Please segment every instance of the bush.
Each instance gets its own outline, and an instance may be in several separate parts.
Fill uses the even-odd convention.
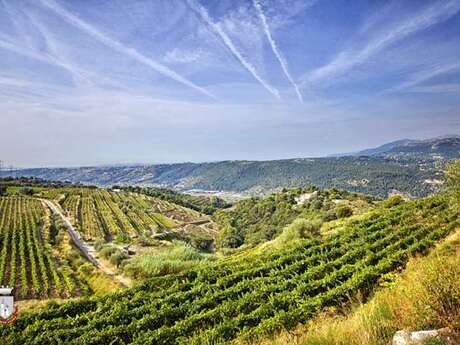
[[[196,238],[192,238],[191,243],[192,247],[193,247],[201,251],[207,251],[205,252],[211,251],[213,245],[213,241],[214,242],[212,238],[208,238],[194,237]]]
[[[129,257],[124,253],[119,250],[116,250],[109,258],[109,260],[112,264],[117,266],[118,268],[122,262],[123,261]]]
[[[385,208],[389,208],[394,207],[403,203],[404,203],[404,199],[399,195],[394,195],[396,196],[393,196],[384,201],[383,205]]]
[[[100,249],[100,253],[103,257],[107,259],[118,250],[114,247],[109,245],[105,245]]]
[[[336,210],[336,217],[339,218],[337,219],[350,217],[353,213],[352,209],[348,206],[342,205],[343,206],[338,206]]]
[[[322,218],[323,222],[325,222],[332,221],[337,219],[337,216],[335,212],[332,212],[330,211],[326,213]]]
[[[220,248],[236,248],[240,246],[244,243],[244,237],[242,233],[237,229],[229,225],[225,225],[220,231],[217,239],[217,243]]]
[[[130,242],[130,238],[129,235],[125,234],[126,233],[122,233],[115,236],[117,237],[114,238],[114,242],[121,243],[128,243]]]
[[[92,264],[88,263],[85,263],[78,268],[78,272],[83,275],[85,276],[90,274],[92,273],[94,268]]]
[[[321,222],[316,220],[317,221],[305,220],[307,219],[298,218],[292,223],[286,227],[284,229],[281,235],[276,239],[281,243],[285,243],[297,239],[303,238],[316,237],[320,235]]]
[[[194,248],[181,242],[174,242],[173,246],[164,249],[157,253],[139,256],[124,262],[123,268],[123,272],[134,278],[146,278],[177,273],[189,268],[196,267],[205,261],[207,257],[199,252]]]
[[[29,187],[22,187],[24,188],[20,188],[19,191],[20,194],[31,196],[35,193],[34,192],[33,188]]]

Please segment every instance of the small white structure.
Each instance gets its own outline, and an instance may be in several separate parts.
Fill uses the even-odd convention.
[[[14,302],[14,298],[15,297],[11,296],[12,288],[10,288],[2,286],[0,289],[0,318],[6,320],[13,314]]]

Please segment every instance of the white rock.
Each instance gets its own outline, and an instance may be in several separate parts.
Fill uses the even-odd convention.
[[[396,332],[393,338],[392,345],[419,345],[424,344],[425,341],[431,338],[435,338],[441,335],[437,330],[418,331],[414,332],[410,332],[402,330]]]
[[[411,333],[410,340],[415,343],[422,343],[428,339],[438,337],[439,335],[438,331],[434,330],[430,330],[426,331],[421,331],[413,332]]]
[[[393,338],[392,345],[405,345],[409,344],[410,339],[410,335],[411,336],[409,332],[402,330],[396,332]]]

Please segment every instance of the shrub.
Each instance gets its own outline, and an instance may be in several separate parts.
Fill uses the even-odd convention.
[[[129,257],[124,253],[119,250],[116,250],[109,258],[109,260],[112,264],[117,266],[118,268],[122,262],[123,261]]]
[[[196,267],[206,260],[206,256],[200,253],[194,248],[189,245],[178,242],[174,242],[173,246],[164,249],[157,253],[140,256],[127,261],[122,264],[124,273],[125,273],[134,278],[145,278],[177,273],[189,268]]]
[[[352,209],[348,206],[342,205],[340,206],[338,206],[336,210],[336,217],[339,218],[337,219],[350,217],[353,213]]]
[[[225,225],[220,231],[217,239],[217,243],[220,248],[236,248],[240,246],[244,243],[244,237],[242,233],[237,229],[229,225]]]
[[[100,249],[100,253],[104,258],[108,258],[118,250],[114,247],[109,245],[105,245]]]
[[[394,196],[393,196],[384,201],[383,206],[386,208],[391,208],[398,205],[402,204],[404,201],[404,200],[400,195],[396,195]]]
[[[321,222],[316,220],[316,221],[307,220],[302,218],[298,218],[292,223],[286,227],[284,229],[282,233],[278,238],[279,243],[285,243],[297,239],[304,238],[315,237],[320,235]]]

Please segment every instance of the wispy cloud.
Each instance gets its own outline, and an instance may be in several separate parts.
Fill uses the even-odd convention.
[[[460,83],[444,83],[440,84],[425,86],[418,86],[410,88],[410,92],[417,93],[430,93],[434,94],[451,93],[460,93]]]
[[[164,61],[171,63],[183,63],[185,64],[194,62],[200,59],[204,53],[201,49],[189,50],[184,50],[177,47],[176,47],[166,53],[164,57]]]
[[[193,9],[203,23],[211,30],[215,33],[222,42],[232,54],[251,75],[266,89],[273,95],[278,98],[280,98],[279,91],[274,87],[269,84],[263,79],[259,75],[256,68],[250,63],[236,47],[233,42],[218,23],[214,23],[207,10],[202,6],[198,3],[193,0],[186,0],[189,7]]]
[[[347,49],[341,52],[329,63],[306,74],[302,79],[302,85],[304,85],[309,81],[318,81],[333,78],[348,71],[367,60],[382,50],[394,43],[405,38],[410,35],[430,27],[446,20],[459,12],[460,8],[460,0],[450,0],[448,1],[440,1],[426,8],[415,15],[408,18],[398,23],[382,33],[375,35],[365,46],[360,49]]]
[[[460,70],[460,62],[456,62],[454,63],[446,64],[430,66],[430,67],[424,70],[418,72],[414,74],[407,80],[395,87],[386,90],[385,93],[395,92],[407,89],[424,82],[429,80],[437,76],[445,74],[453,71]]]
[[[167,67],[146,56],[135,49],[127,46],[103,33],[88,23],[80,19],[52,0],[41,0],[41,3],[58,15],[68,23],[89,35],[100,42],[114,50],[131,58],[136,61],[149,67],[165,76],[196,90],[212,98],[216,98],[210,92]]]
[[[253,0],[253,3],[257,11],[259,17],[262,23],[263,28],[272,50],[278,61],[286,77],[294,88],[298,98],[301,103],[303,103],[303,98],[298,86],[295,82],[291,75],[289,71],[288,64],[286,60],[281,52],[278,47],[277,44],[272,35],[268,24],[267,19],[263,10],[260,0]]]

